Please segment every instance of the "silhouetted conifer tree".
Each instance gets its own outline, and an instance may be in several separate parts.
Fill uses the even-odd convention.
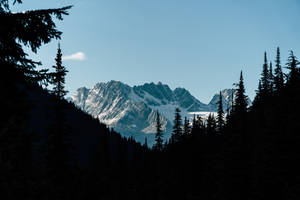
[[[247,109],[247,98],[245,94],[245,89],[244,84],[242,70],[240,74],[240,79],[238,85],[237,91],[235,99],[234,112],[237,113],[241,114],[242,113],[246,113]]]
[[[202,118],[200,116],[196,116],[194,115],[193,119],[191,133],[193,138],[194,137],[198,137],[203,135],[204,133],[205,135],[205,125]]]
[[[42,63],[29,59],[23,49],[24,45],[29,46],[34,53],[36,53],[38,48],[43,44],[49,43],[53,38],[57,39],[61,37],[62,32],[58,31],[53,21],[52,16],[56,16],[57,20],[63,20],[62,15],[68,15],[68,11],[71,7],[71,6],[55,9],[35,10],[17,13],[11,12],[8,0],[0,0],[0,19],[1,23],[0,40],[0,64],[4,67],[5,70],[9,71],[13,70],[17,72],[15,76],[19,75],[27,81],[36,83],[46,78],[45,74],[46,70],[38,71],[34,68]],[[22,3],[22,0],[18,0],[13,3]],[[15,78],[20,80],[20,77]]]
[[[260,95],[264,96],[267,96],[269,91],[270,85],[269,76],[269,72],[267,58],[267,54],[265,51],[264,56],[264,61],[263,68],[261,76],[261,80],[262,94]]]
[[[261,79],[260,81],[259,79],[258,88],[256,91],[256,95],[253,101],[253,106],[255,106],[261,103],[262,89]]]
[[[171,139],[171,141],[172,143],[180,141],[183,132],[182,131],[182,119],[180,113],[181,112],[179,108],[176,108],[175,111],[175,116],[173,129],[173,133]]]
[[[218,105],[217,120],[217,129],[220,133],[221,131],[222,130],[225,123],[224,118],[223,104],[222,99],[222,94],[220,90]]]
[[[162,131],[162,126],[159,112],[157,110],[156,115],[156,131],[155,138],[156,144],[155,142],[154,149],[155,149],[159,151],[162,151],[163,147]]]
[[[290,85],[295,85],[298,78],[298,72],[297,65],[299,65],[299,62],[294,54],[293,51],[290,51],[290,56],[289,54],[288,60],[286,66],[288,67],[286,68],[290,70],[290,71],[287,78],[287,84]]]
[[[275,91],[279,91],[283,88],[284,84],[284,79],[281,65],[280,56],[280,51],[279,47],[277,47],[277,51],[275,63],[276,69],[275,67],[274,85],[274,89]]]
[[[272,94],[274,90],[274,77],[273,73],[272,62],[270,62],[269,69],[269,90],[268,90],[270,94]]]
[[[184,120],[183,134],[185,138],[189,137],[191,133],[191,129],[189,120],[188,120],[186,116]]]
[[[62,64],[62,55],[61,50],[59,44],[56,59],[55,57],[56,65],[52,67],[55,69],[55,72],[49,74],[51,77],[51,81],[54,86],[53,91],[52,112],[51,126],[48,133],[47,142],[47,151],[46,156],[47,168],[47,172],[49,179],[51,176],[50,182],[53,186],[54,191],[48,191],[51,193],[64,194],[63,190],[65,186],[68,182],[75,171],[76,167],[76,159],[75,161],[73,146],[71,142],[71,132],[69,127],[66,122],[65,109],[62,99],[63,99],[67,92],[64,90],[65,78],[67,72],[66,68]]]
[[[37,84],[44,80],[48,81],[46,74],[47,70],[36,70],[36,66],[42,64],[28,58],[28,54],[24,52],[24,46],[29,47],[32,52],[36,53],[38,48],[54,39],[58,39],[62,33],[56,29],[53,16],[62,21],[62,16],[68,14],[67,12],[70,6],[57,9],[34,10],[23,12],[11,12],[10,5],[17,3],[22,3],[22,0],[9,1],[7,0],[0,0],[0,64],[1,68],[0,89],[5,94],[1,96],[0,104],[5,108],[0,115],[5,116],[5,120],[0,119],[0,168],[1,178],[0,182],[1,194],[1,199],[22,199],[20,198],[30,199],[39,198],[36,194],[42,192],[37,190],[44,184],[37,184],[39,180],[40,166],[32,164],[33,154],[37,155],[36,148],[34,151],[33,141],[34,135],[29,129],[30,122],[29,118],[32,105],[27,98],[27,91]]]
[[[57,55],[55,59],[56,63],[57,64],[52,67],[56,70],[55,71],[54,73],[50,73],[52,81],[53,86],[54,84],[53,90],[53,94],[58,97],[58,98],[63,99],[65,95],[66,95],[68,91],[65,90],[65,77],[67,72],[68,72],[65,67],[65,66],[62,65],[62,54],[60,46],[60,43],[58,46]]]
[[[212,114],[209,114],[208,119],[207,117],[206,128],[207,135],[212,136],[214,136],[216,134],[216,130],[217,126],[215,118]]]

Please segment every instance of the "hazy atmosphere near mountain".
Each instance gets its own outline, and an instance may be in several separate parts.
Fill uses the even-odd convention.
[[[153,146],[156,129],[156,110],[161,114],[162,128],[164,132],[164,138],[169,139],[172,132],[175,108],[180,108],[183,118],[186,117],[192,122],[194,114],[206,118],[211,113],[216,114],[218,106],[219,91],[213,96],[209,104],[205,104],[196,99],[188,90],[179,87],[171,90],[169,86],[160,82],[156,83],[146,83],[143,85],[130,87],[126,84],[119,81],[111,81],[104,83],[97,83],[93,88],[89,89],[85,87],[79,88],[72,97],[71,100],[79,108],[98,119],[102,122],[113,128],[125,136],[132,136],[142,144],[147,136],[149,145]],[[231,108],[232,100],[234,93],[232,89],[225,89],[221,91],[224,111]]]

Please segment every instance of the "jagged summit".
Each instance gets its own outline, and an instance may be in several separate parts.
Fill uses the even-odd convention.
[[[156,111],[160,112],[162,119],[163,128],[165,137],[167,138],[171,135],[175,108],[179,107],[184,118],[186,116],[190,118],[195,114],[205,114],[217,111],[217,103],[219,98],[218,94],[215,95],[209,104],[204,104],[194,97],[188,90],[179,87],[173,90],[166,84],[159,82],[156,84],[152,82],[137,86],[130,87],[130,86],[119,81],[111,80],[113,81],[97,83],[93,88],[89,89],[83,87],[78,89],[72,97],[72,100],[79,108],[97,118],[102,122],[115,129],[125,136],[134,136],[137,140],[142,142],[146,136],[154,138],[155,128],[155,121]],[[224,108],[227,108],[227,106],[231,100],[230,96],[231,90],[222,90]],[[151,143],[151,138],[149,140]]]

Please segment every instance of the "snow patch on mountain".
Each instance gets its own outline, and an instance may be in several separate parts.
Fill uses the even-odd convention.
[[[143,85],[131,87],[119,81],[111,81],[104,83],[97,83],[91,90],[84,87],[78,89],[72,97],[72,100],[79,108],[97,118],[104,123],[118,131],[125,136],[131,136],[135,137],[137,141],[144,142],[145,137],[150,138],[150,144],[154,142],[154,134],[156,130],[155,124],[156,122],[156,112],[158,111],[161,115],[161,122],[166,140],[171,135],[175,109],[180,108],[182,117],[186,117],[192,121],[193,115],[198,115],[205,119],[211,113],[216,115],[217,105],[219,98],[219,94],[215,95],[209,104],[204,104],[190,94],[190,92],[183,88],[176,88],[175,90],[171,90],[168,85],[163,84],[160,82],[156,84],[152,83],[147,83]],[[234,96],[233,90],[229,89],[221,90],[224,111],[231,106],[232,96]]]

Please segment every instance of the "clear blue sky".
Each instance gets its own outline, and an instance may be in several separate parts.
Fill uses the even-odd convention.
[[[180,86],[186,88],[201,101],[208,103],[214,94],[223,88],[231,88],[233,83],[238,81],[240,70],[243,70],[247,95],[253,98],[261,71],[264,51],[267,51],[269,60],[273,61],[275,57],[276,47],[280,45],[282,56],[282,63],[285,64],[289,49],[294,50],[296,56],[300,57],[300,0],[182,0],[44,0],[25,0],[23,4],[12,7],[13,11],[42,8],[54,8],[69,5],[74,5],[64,20],[57,23],[58,27],[63,33],[61,44],[64,56],[68,56],[80,52],[85,55],[85,60],[65,60],[64,64],[69,70],[66,80],[66,86],[71,96],[76,89],[82,86],[92,87],[95,83],[112,80],[119,80],[131,85],[142,84],[146,82],[156,82],[160,81],[168,85],[173,89]],[[37,60],[41,60],[45,67],[53,66],[58,41],[52,41],[49,45],[44,45],[36,55],[30,55]]]

